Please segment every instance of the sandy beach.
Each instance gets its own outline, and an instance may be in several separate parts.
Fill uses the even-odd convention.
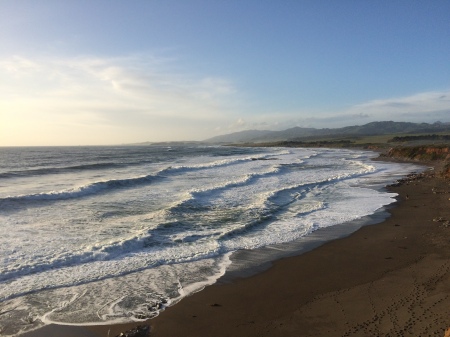
[[[392,215],[382,223],[366,226],[347,237],[329,242],[305,254],[276,261],[271,268],[254,276],[238,279],[228,283],[220,282],[184,299],[145,324],[151,325],[151,336],[159,337],[194,336],[400,336],[444,336],[446,329],[450,327],[450,181],[436,177],[432,170],[427,173],[404,181],[390,190],[399,194],[397,203],[389,211]],[[80,327],[50,325],[22,336],[44,337],[55,336],[114,336],[139,324]]]

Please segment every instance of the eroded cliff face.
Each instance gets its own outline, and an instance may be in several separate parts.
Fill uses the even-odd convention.
[[[428,146],[399,147],[395,147],[390,149],[387,154],[388,157],[407,160],[422,161],[438,161],[440,162],[438,174],[446,179],[450,179],[450,146],[441,146],[427,145]]]
[[[443,178],[450,180],[450,160],[447,160],[444,164],[444,166],[441,171],[440,174]]]
[[[404,159],[416,160],[420,161],[441,160],[450,160],[450,147],[446,146],[416,146],[412,147],[397,147],[391,148],[388,152],[388,157]]]

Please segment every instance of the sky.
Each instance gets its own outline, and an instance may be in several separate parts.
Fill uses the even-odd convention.
[[[450,122],[450,0],[338,0],[120,0],[0,0],[0,146],[97,145],[166,141],[201,140],[218,135],[249,129],[283,130],[294,126],[328,128],[365,124],[373,121]]]

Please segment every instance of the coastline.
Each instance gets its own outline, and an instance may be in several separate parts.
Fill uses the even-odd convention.
[[[399,194],[396,204],[389,209],[390,217],[378,224],[361,228],[349,236],[329,242],[301,255],[278,260],[268,269],[250,277],[235,279],[231,282],[220,282],[184,299],[176,305],[168,308],[157,317],[144,323],[152,326],[151,336],[299,336],[326,336],[330,335],[355,336],[389,335],[394,336],[443,335],[446,328],[450,327],[450,320],[447,309],[450,305],[450,247],[450,227],[444,222],[450,219],[449,203],[450,189],[449,183],[428,172],[424,178],[390,188],[394,192]],[[114,336],[142,323],[95,326],[65,326],[49,325],[22,336]]]

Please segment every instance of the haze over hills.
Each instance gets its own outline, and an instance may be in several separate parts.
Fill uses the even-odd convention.
[[[204,142],[211,143],[258,143],[262,142],[293,141],[300,141],[341,137],[374,136],[381,135],[427,133],[450,132],[450,123],[436,122],[432,124],[426,123],[397,122],[389,121],[381,121],[379,122],[373,122],[363,125],[358,125],[332,129],[328,128],[319,129],[311,128],[294,127],[281,131],[259,130],[248,130],[217,136],[204,140]]]

